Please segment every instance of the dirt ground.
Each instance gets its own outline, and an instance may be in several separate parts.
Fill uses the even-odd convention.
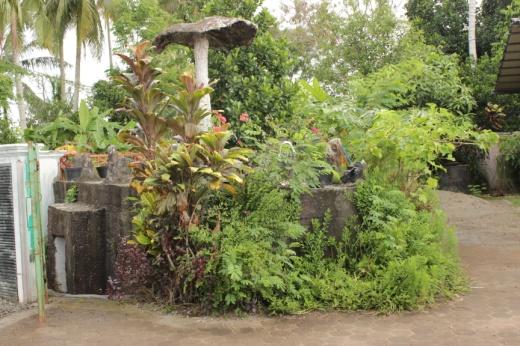
[[[424,311],[403,313],[389,316],[380,316],[370,313],[312,313],[300,316],[279,317],[215,318],[189,318],[165,314],[115,302],[97,299],[55,299],[49,311],[47,325],[37,326],[34,313],[21,312],[0,320],[0,345],[249,345],[480,345],[520,345],[520,208],[512,206],[508,201],[488,201],[474,197],[450,192],[440,192],[441,203],[448,215],[450,223],[457,227],[460,241],[460,253],[464,267],[471,279],[472,291],[464,296],[449,302],[438,304]]]

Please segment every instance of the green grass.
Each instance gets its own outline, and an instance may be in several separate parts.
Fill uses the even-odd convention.
[[[520,207],[520,195],[509,195],[498,197],[494,197],[487,195],[485,195],[480,197],[490,200],[506,200],[510,202],[515,206]]]
[[[504,196],[503,199],[505,199],[509,201],[514,205],[518,207],[520,207],[520,195],[511,195],[509,196]]]

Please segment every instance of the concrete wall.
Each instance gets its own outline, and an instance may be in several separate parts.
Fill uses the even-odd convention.
[[[311,229],[313,219],[322,220],[328,211],[331,216],[331,221],[329,225],[329,234],[339,240],[341,237],[346,224],[350,220],[354,218],[357,214],[355,207],[350,198],[355,190],[355,185],[351,185],[331,185],[320,188],[312,189],[310,193],[301,196],[302,208],[300,218],[300,223],[309,229]]]
[[[475,184],[475,180],[471,172],[470,168],[468,164],[458,164],[456,165],[449,165],[445,167],[446,171],[439,174],[439,189],[449,191],[468,193],[469,191],[469,185]]]
[[[55,182],[54,186],[55,200],[59,203],[63,203],[67,190],[75,184],[78,188],[78,198],[77,203],[70,204],[56,204],[50,207],[48,255],[48,274],[50,287],[59,290],[66,286],[69,293],[98,293],[102,289],[99,277],[103,276],[104,283],[113,272],[117,246],[121,238],[131,234],[132,228],[131,220],[132,216],[131,203],[128,198],[135,195],[133,191],[128,184],[107,184],[103,182]],[[354,185],[336,185],[315,189],[301,197],[302,207],[300,222],[310,230],[312,219],[322,220],[328,211],[332,218],[329,228],[329,234],[340,240],[346,223],[356,215],[356,210],[349,197],[354,191]],[[59,278],[60,265],[56,245],[56,237],[65,237],[66,279],[66,285]],[[82,234],[87,233],[96,234],[101,227],[102,245],[98,236],[88,238]],[[80,251],[71,251],[75,246],[85,248]],[[95,283],[85,283],[89,278],[94,278]],[[105,264],[102,269],[98,264],[100,260]],[[89,260],[90,266],[84,263]],[[104,223],[99,221],[103,217]],[[100,249],[104,252],[101,256]]]
[[[520,188],[519,184],[520,178],[520,172],[514,172],[506,170],[504,165],[500,165],[502,159],[500,149],[500,143],[493,145],[486,156],[480,161],[478,166],[480,172],[486,180],[490,193],[495,194],[501,194],[516,193],[520,192]],[[501,140],[511,135],[513,133],[499,133]]]
[[[122,237],[130,234],[132,230],[131,217],[131,204],[128,200],[128,198],[135,195],[134,191],[130,188],[128,184],[105,184],[101,182],[55,182],[54,187],[56,202],[63,203],[67,189],[74,184],[78,186],[78,198],[77,202],[95,206],[104,209],[106,214],[106,249],[107,253],[106,262],[107,274],[112,276],[117,246]]]
[[[27,225],[30,212],[30,199],[26,195],[25,186],[27,154],[27,144],[10,144],[6,145],[0,145],[0,164],[9,165],[12,173],[11,178],[14,222],[15,242],[16,268],[18,295],[19,302],[24,303],[35,301],[36,297],[36,290],[34,260],[31,254],[31,243],[30,236]],[[49,205],[53,203],[54,197],[52,185],[58,174],[59,166],[59,159],[62,155],[61,153],[44,151],[42,145],[38,145],[39,153],[42,228],[45,237],[47,233],[47,210]]]

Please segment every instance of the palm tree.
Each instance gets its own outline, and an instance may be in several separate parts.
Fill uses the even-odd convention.
[[[89,46],[97,57],[100,57],[102,49],[103,31],[100,16],[96,4],[96,0],[49,0],[47,5],[50,12],[55,14],[55,24],[60,35],[65,33],[66,29],[70,26],[75,26],[76,34],[76,53],[74,87],[72,103],[72,110],[78,111],[81,82],[81,62],[82,46]],[[60,45],[60,56],[63,56],[63,44]]]
[[[58,87],[59,91],[58,96],[61,101],[66,102],[66,70],[65,72],[66,63],[64,57],[64,39],[66,31],[71,25],[71,18],[58,18],[57,9],[58,2],[54,1],[47,1],[44,10],[45,15],[39,17],[39,21],[35,26],[35,30],[41,45],[49,50],[59,61],[59,80]]]
[[[12,64],[16,67],[20,67],[20,55],[21,35],[23,27],[22,24],[22,3],[18,0],[3,0],[0,4],[0,11],[5,15],[9,14],[9,34],[11,39],[10,44]],[[19,116],[19,124],[21,129],[23,130],[27,127],[26,114],[26,109],[23,94],[23,86],[20,71],[16,70],[14,71],[15,87],[15,93]]]
[[[111,34],[111,30],[110,21],[114,18],[115,4],[113,0],[98,0],[98,6],[103,13],[103,17],[105,24],[105,30],[107,37],[107,45],[109,52],[109,64],[111,71],[113,68],[112,49]]]

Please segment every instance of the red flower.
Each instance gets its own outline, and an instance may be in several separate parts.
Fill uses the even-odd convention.
[[[225,116],[224,116],[220,113],[218,113],[217,116],[217,118],[221,124],[226,124],[227,122],[227,120]]]
[[[249,114],[246,112],[245,112],[240,115],[239,120],[242,122],[247,122],[251,119],[249,119]]]
[[[311,130],[313,133],[317,135],[318,133],[319,135],[319,129],[315,127],[312,127]]]
[[[213,129],[213,132],[223,132],[223,128],[219,126],[215,126],[211,129]]]
[[[214,109],[213,114],[217,120],[220,125],[228,123],[226,118],[220,111]]]

